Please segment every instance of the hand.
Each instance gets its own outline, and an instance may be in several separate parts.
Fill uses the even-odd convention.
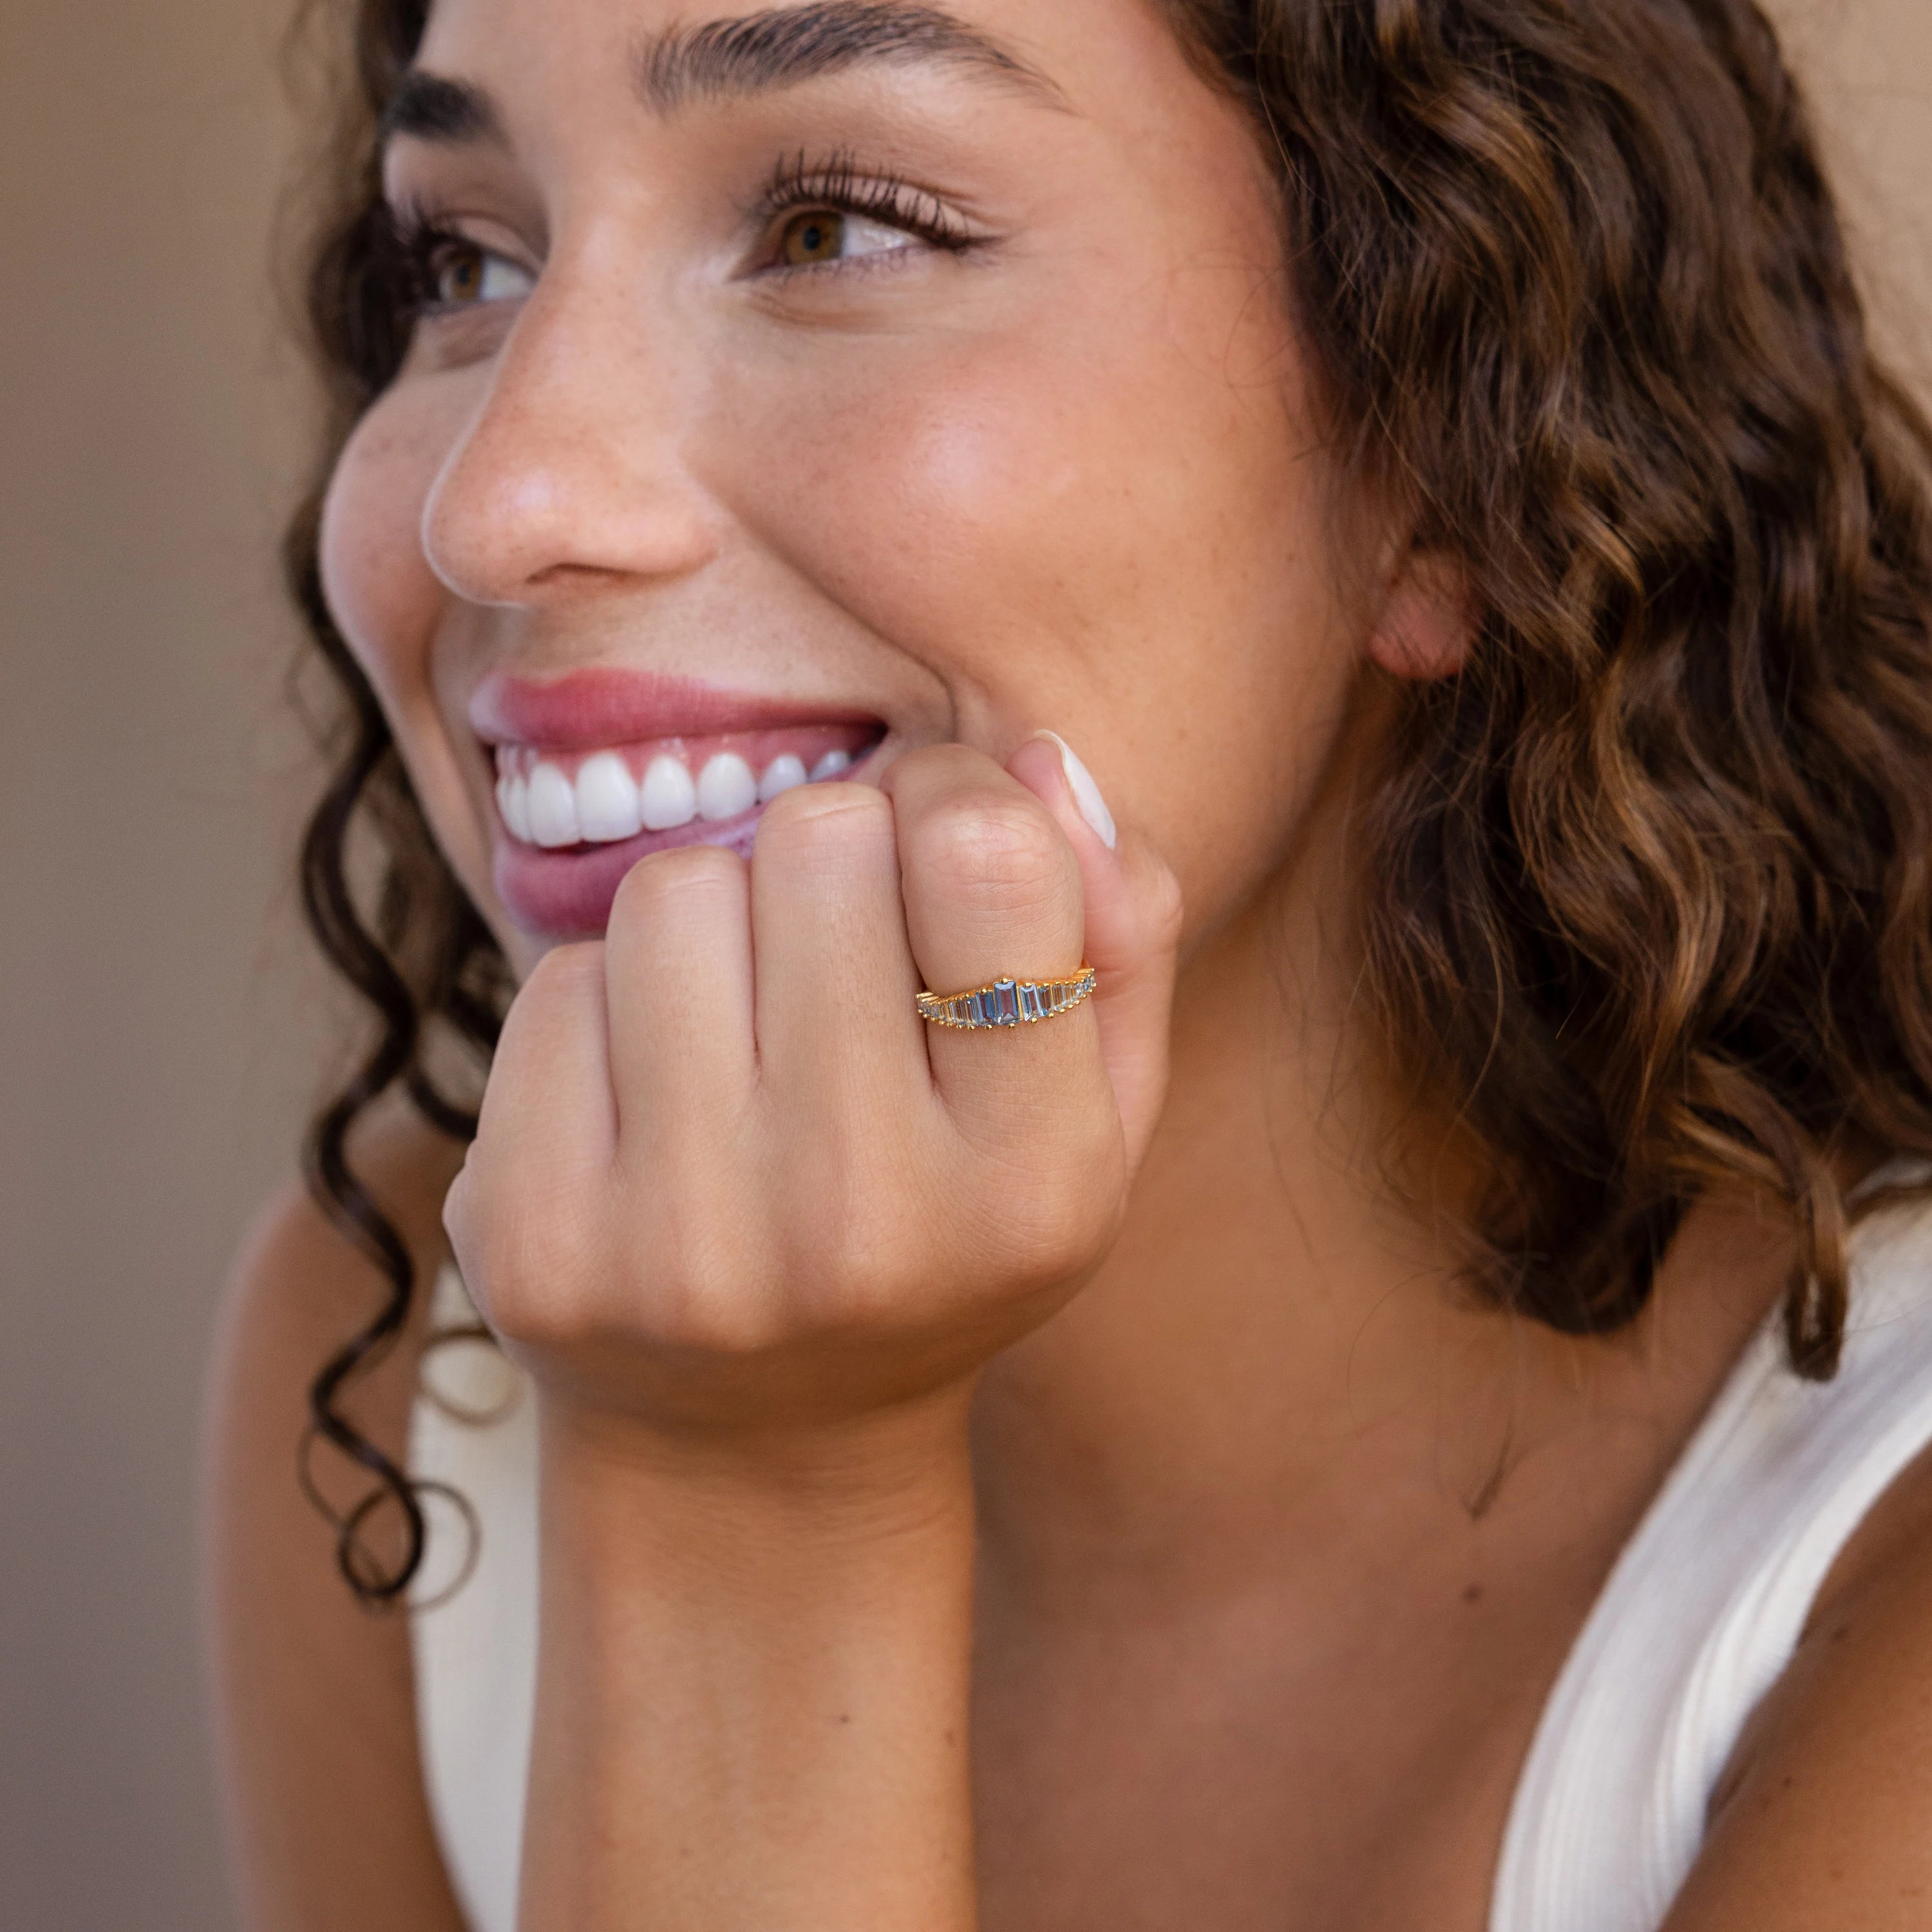
[[[1025,745],[1006,769],[956,745],[907,754],[877,789],[847,783],[796,789],[773,802],[760,825],[752,865],[716,848],[686,848],[640,862],[621,889],[604,940],[548,955],[516,999],[496,1058],[475,1144],[445,1210],[457,1258],[485,1319],[552,1402],[643,1424],[653,1436],[765,1440],[909,1409],[933,1394],[968,1394],[980,1367],[1064,1305],[1106,1253],[1162,1101],[1179,897],[1171,874],[1131,836],[1115,852],[1082,817],[1052,740]],[[915,1012],[916,992],[1071,976],[1085,958],[1099,970],[1097,994],[1075,1012],[1007,1031],[931,1029]]]

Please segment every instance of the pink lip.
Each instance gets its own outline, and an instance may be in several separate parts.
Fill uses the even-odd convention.
[[[865,711],[734,692],[694,680],[598,667],[543,681],[494,672],[478,686],[470,704],[470,721],[484,742],[561,754],[638,746],[662,740],[728,737],[820,725],[862,725],[884,733],[884,721]],[[697,843],[717,844],[748,857],[761,808],[731,822],[694,824],[673,832],[644,834],[620,843],[548,852],[500,836],[494,866],[498,893],[514,921],[532,934],[566,939],[601,936],[619,886],[633,865],[655,852]]]
[[[613,903],[626,875],[640,860],[656,853],[700,843],[721,846],[749,860],[764,807],[760,805],[736,819],[710,822],[698,820],[676,830],[644,832],[623,842],[548,850],[520,842],[500,830],[494,857],[494,875],[499,896],[514,923],[532,935],[564,940],[601,938],[608,926]],[[847,776],[861,782],[871,764],[870,754],[862,752]]]
[[[470,722],[488,743],[512,743],[561,752],[584,751],[679,736],[694,737],[776,729],[802,724],[878,722],[863,712],[733,692],[692,680],[605,668],[581,670],[544,682],[494,672],[478,686],[470,706]]]

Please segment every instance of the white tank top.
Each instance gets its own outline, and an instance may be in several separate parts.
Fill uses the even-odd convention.
[[[1754,1706],[1784,1670],[1826,1574],[1872,1504],[1932,1438],[1932,1205],[1913,1205],[1877,1214],[1856,1236],[1850,1329],[1840,1375],[1828,1385],[1803,1383],[1786,1367],[1774,1316],[1751,1340],[1618,1561],[1555,1685],[1514,1796],[1491,1903],[1489,1932],[1655,1932],[1698,1854],[1709,1796]],[[468,1498],[482,1529],[476,1568],[461,1589],[412,1618],[419,1732],[430,1803],[447,1864],[472,1932],[514,1932],[524,1789],[532,1730],[536,1656],[536,1441],[533,1404],[520,1373],[484,1345],[441,1348],[427,1359],[411,1431],[413,1471]],[[475,1322],[459,1279],[447,1268],[436,1286],[439,1327]],[[460,1551],[466,1539],[450,1506],[431,1500],[434,1552]],[[456,1419],[448,1406],[503,1413],[488,1425]],[[425,1596],[449,1582],[431,1574]]]

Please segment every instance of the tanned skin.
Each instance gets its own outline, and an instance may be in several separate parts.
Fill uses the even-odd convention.
[[[1581,1342],[1502,1318],[1456,1291],[1453,1168],[1438,1215],[1398,1209],[1377,1158],[1412,1103],[1358,1022],[1349,829],[1386,725],[1388,679],[1450,675],[1467,644],[1456,574],[1350,494],[1321,439],[1263,157],[1140,0],[960,0],[957,19],[1024,62],[1031,82],[970,59],[896,58],[664,110],[633,87],[637,40],[692,16],[670,0],[438,0],[420,60],[494,111],[392,143],[389,190],[457,233],[470,266],[344,456],[328,505],[323,564],[331,602],[383,702],[436,838],[522,980],[468,1162],[423,1129],[387,1123],[362,1152],[429,1276],[448,1231],[472,1294],[536,1388],[542,1434],[542,1658],[520,1921],[526,1932],[1069,1932],[1480,1931],[1509,1802],[1543,1701],[1614,1559],[1784,1278],[1778,1218],[1747,1199],[1712,1200],[1693,1214],[1629,1334]],[[239,1268],[214,1392],[212,1579],[227,1787],[251,1932],[422,1932],[459,1923],[427,1821],[403,1625],[355,1607],[292,1477],[308,1377],[374,1304],[379,1284],[304,1204],[272,1208]],[[1838,1566],[1798,1658],[1747,1738],[1671,1932],[1877,1932],[1925,1922],[1932,1820],[1932,1479],[1905,1477]],[[468,706],[488,675],[556,677],[591,665],[686,676],[875,714],[890,734],[865,780],[788,792],[766,812],[750,860],[709,847],[659,854],[631,872],[601,939],[568,944],[517,926],[497,890],[494,773]],[[977,238],[963,250],[855,226],[839,259],[796,272],[745,211],[776,161],[802,149],[920,182]],[[1100,969],[1088,1006],[1015,1036],[930,1035],[912,994],[1072,969]],[[414,1370],[405,1348],[356,1397],[374,1439],[400,1455]],[[1100,780],[1119,831],[1103,838],[1042,728],[1070,741]]]

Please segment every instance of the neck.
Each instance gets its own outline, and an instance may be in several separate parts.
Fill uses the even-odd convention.
[[[1339,838],[1190,956],[1178,996],[1169,1103],[1112,1257],[1069,1308],[990,1373],[976,1412],[983,1534],[1010,1561],[1075,1574],[1135,1567],[1196,1577],[1265,1550],[1333,1565],[1339,1540],[1382,1564],[1397,1522],[1468,1521],[1492,1509],[1532,1458],[1544,1479],[1635,1435],[1636,1460],[1673,1455],[1784,1280],[1785,1236],[1747,1204],[1706,1203],[1690,1216],[1644,1316],[1618,1338],[1570,1339],[1484,1304],[1460,1280],[1457,1204],[1420,1213],[1388,1180],[1385,1154],[1404,1102],[1377,1078],[1354,1014],[1357,973],[1324,936],[1348,929]]]

